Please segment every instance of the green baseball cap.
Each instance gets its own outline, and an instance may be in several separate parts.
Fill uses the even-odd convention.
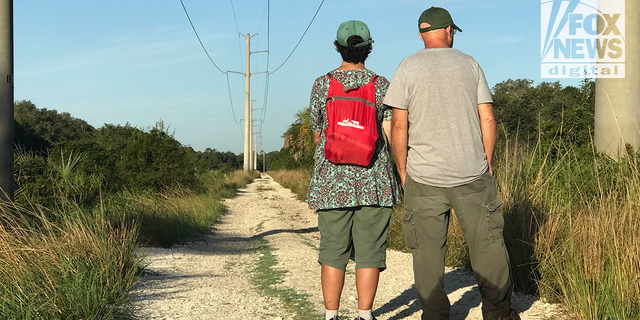
[[[356,35],[361,37],[364,41],[353,46],[358,47],[364,46],[370,44],[375,41],[371,38],[369,29],[365,23],[361,21],[357,20],[349,20],[351,21],[346,21],[340,24],[337,33],[337,40],[340,45],[344,46],[348,46],[347,40],[352,36]]]
[[[423,12],[419,18],[418,23],[420,32],[422,33],[427,32],[433,30],[442,29],[451,26],[458,31],[463,32],[458,26],[454,24],[453,20],[450,14],[446,9],[438,7],[431,7]],[[420,28],[420,25],[424,22],[430,24],[430,27],[424,28]]]

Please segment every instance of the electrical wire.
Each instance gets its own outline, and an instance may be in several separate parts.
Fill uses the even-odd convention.
[[[241,33],[240,33],[236,14],[234,5],[233,0],[230,0],[233,16],[237,32],[238,36],[238,42],[239,56],[240,60],[241,70],[244,69],[243,61],[242,57],[241,42]]]
[[[202,48],[209,59],[216,69],[222,73],[226,73],[226,72],[219,68],[217,64],[214,61],[206,49],[200,38],[196,29],[194,25],[183,2],[183,0],[180,0],[180,2],[188,19],[191,26]]]
[[[236,124],[240,124],[240,121],[237,120],[236,117],[234,109],[233,102],[230,85],[229,74],[230,73],[226,73],[227,84],[228,86],[228,91],[230,102],[232,112],[234,120],[235,123],[236,121]]]
[[[230,0],[233,14],[235,24],[238,34],[240,34],[240,32],[238,26],[235,10],[233,2],[233,0]]]
[[[301,42],[311,26],[325,1],[326,0],[322,0],[319,6],[309,24],[298,42],[289,55],[278,68],[276,68],[273,72],[269,72],[272,74],[278,71],[289,59],[293,54]]]
[[[265,6],[261,20],[258,31],[257,33],[259,34],[261,30],[264,20],[265,16],[267,12],[269,2],[268,0],[265,4]]]
[[[191,26],[203,50],[211,62],[217,70],[226,75],[230,105],[234,121],[238,125],[242,123],[242,119],[238,120],[235,114],[235,110],[232,97],[231,90],[230,86],[229,73],[222,70],[218,66],[214,61],[206,49],[196,29],[184,4],[183,0],[180,0],[180,2]],[[234,21],[235,19],[235,11],[233,7],[233,2],[231,1],[232,5],[232,9],[234,13]],[[243,137],[242,127],[240,127],[241,131],[241,136]],[[236,23],[236,29],[238,30],[237,20]],[[242,59],[240,59],[241,65],[242,67]],[[240,40],[239,42],[239,50],[240,48]]]

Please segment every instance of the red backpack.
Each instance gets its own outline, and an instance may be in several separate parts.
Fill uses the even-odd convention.
[[[330,74],[326,74],[330,80],[326,104],[328,125],[325,131],[325,158],[335,164],[345,164],[363,166],[368,166],[373,156],[378,138],[376,98],[375,93],[375,83],[379,76],[375,76],[366,84],[358,88],[345,90],[344,86],[335,79]]]

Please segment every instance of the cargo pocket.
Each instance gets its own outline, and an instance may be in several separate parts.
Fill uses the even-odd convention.
[[[487,216],[486,216],[488,232],[491,240],[502,239],[503,235],[504,221],[504,217],[499,209],[503,202],[497,195],[497,191],[495,187],[495,182],[492,176],[487,173],[490,178],[487,182],[487,192],[485,196],[484,206],[487,210]]]
[[[405,208],[402,213],[403,226],[404,230],[404,238],[406,246],[411,249],[417,249],[418,245],[416,230],[415,225],[415,220],[413,216],[414,212]]]
[[[487,226],[489,235],[491,240],[500,239],[503,237],[504,218],[499,208],[503,203],[502,200],[496,197],[491,201],[485,204],[487,211]]]

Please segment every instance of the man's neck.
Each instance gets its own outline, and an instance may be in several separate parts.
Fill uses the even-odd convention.
[[[451,46],[443,42],[428,42],[430,43],[425,42],[425,49],[444,48],[451,48]]]
[[[362,69],[366,69],[364,63],[358,63],[356,64],[344,61],[343,61],[340,67],[335,70],[347,70]]]

